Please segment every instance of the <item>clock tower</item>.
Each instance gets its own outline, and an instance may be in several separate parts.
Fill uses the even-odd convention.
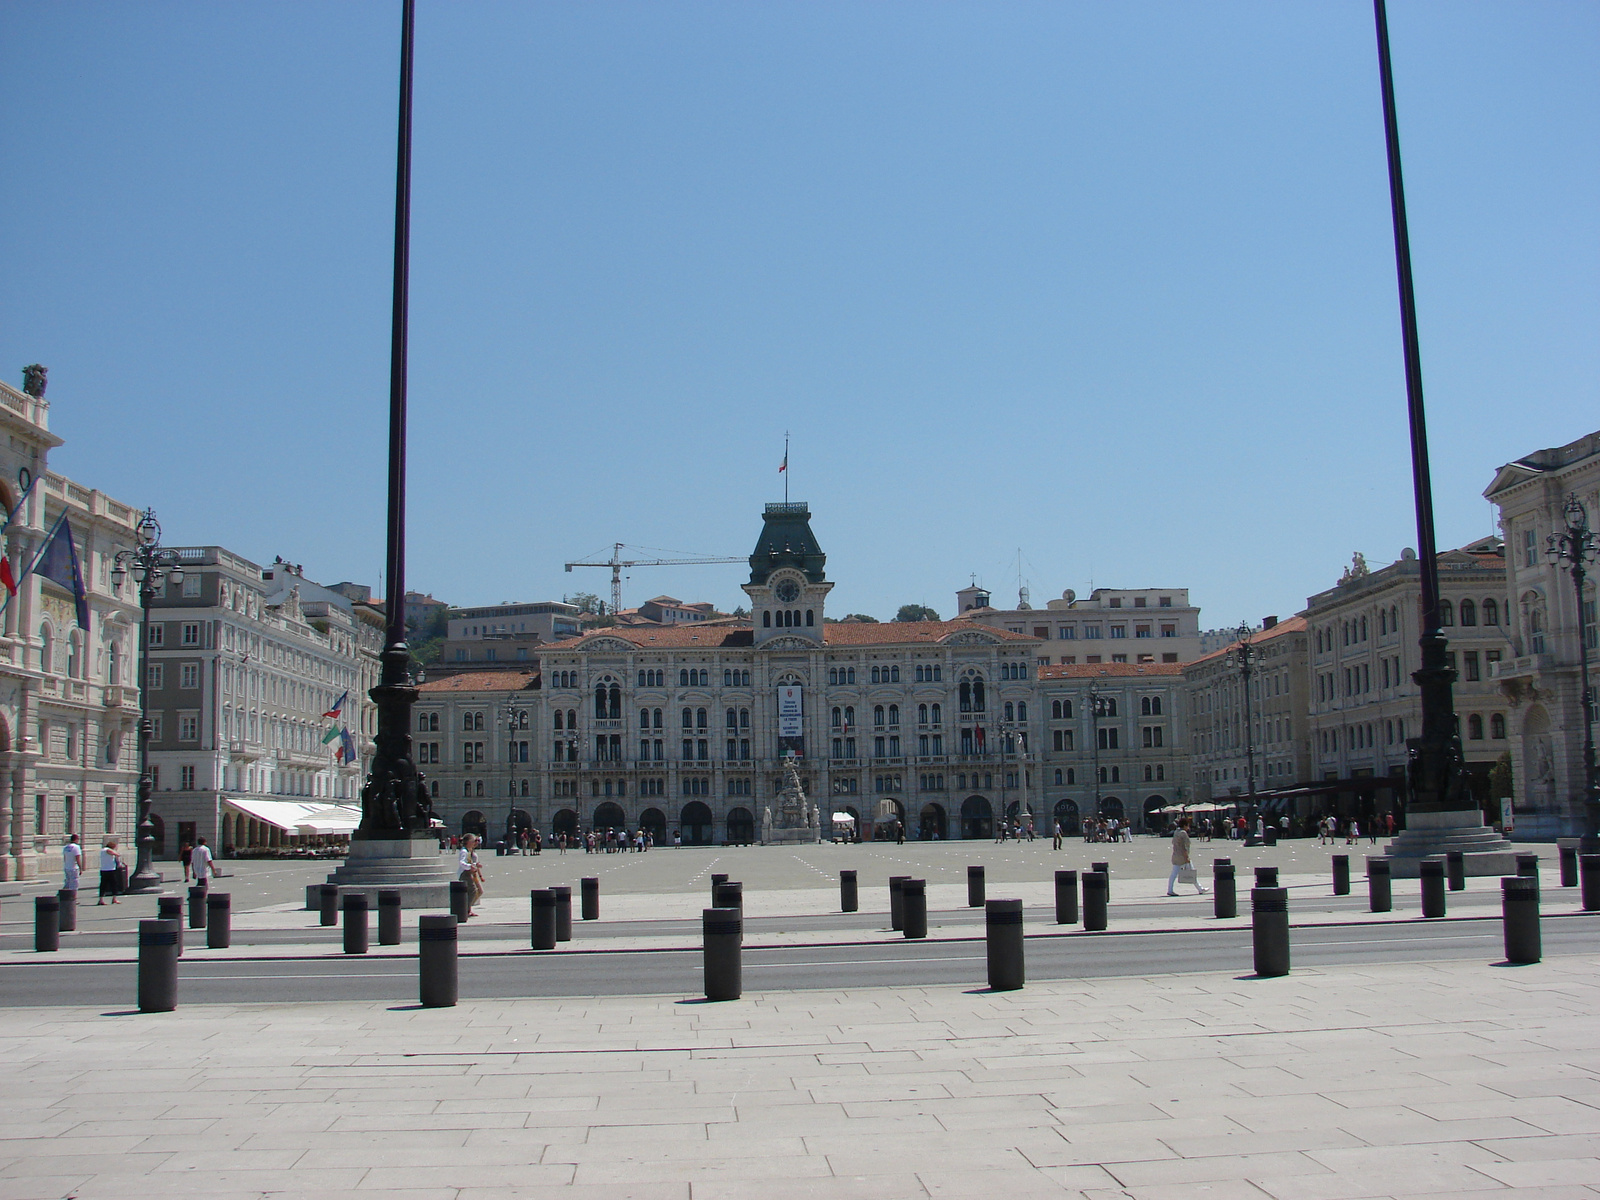
[[[763,530],[755,550],[750,557],[751,579],[742,589],[750,596],[755,646],[760,646],[777,638],[789,637],[818,646],[822,643],[825,599],[833,584],[824,578],[825,557],[809,525],[809,505],[805,502],[767,503],[763,515]]]

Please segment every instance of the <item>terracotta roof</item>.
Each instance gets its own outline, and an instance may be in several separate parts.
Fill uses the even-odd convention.
[[[1093,664],[1062,664],[1037,668],[1040,680],[1057,679],[1075,679],[1105,677],[1119,678],[1128,677],[1181,676],[1185,664],[1173,663],[1151,663],[1139,664],[1117,663],[1097,663]]]
[[[419,692],[429,694],[463,692],[516,691],[531,689],[539,682],[539,671],[517,670],[513,671],[494,671],[468,672],[428,681],[419,686]]]
[[[1307,628],[1307,620],[1302,616],[1297,616],[1281,620],[1274,628],[1254,633],[1250,639],[1253,646],[1281,635],[1296,632],[1304,632]],[[1181,665],[1186,668],[1214,660],[1225,654],[1239,643],[1236,638],[1226,646]]]
[[[610,636],[634,643],[641,649],[746,649],[753,645],[754,630],[749,625],[732,627],[697,622],[688,624],[637,627],[623,626],[591,630],[580,637],[549,644],[545,651],[550,653],[579,649],[590,639]],[[932,622],[830,623],[823,626],[824,645],[828,647],[880,645],[936,644],[953,633],[979,631],[1005,642],[1026,645],[1038,644],[1038,639],[964,620]]]

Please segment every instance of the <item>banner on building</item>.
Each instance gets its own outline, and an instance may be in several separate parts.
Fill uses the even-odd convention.
[[[803,736],[803,711],[802,690],[801,686],[780,686],[778,690],[778,733],[780,739],[797,739]]]

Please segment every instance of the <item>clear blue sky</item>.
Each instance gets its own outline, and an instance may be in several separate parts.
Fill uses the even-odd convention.
[[[840,614],[925,602],[947,615],[969,574],[1011,598],[1019,549],[1036,604],[1070,586],[1189,586],[1208,626],[1296,610],[1359,550],[1379,564],[1414,542],[1397,308],[1371,7],[1365,3],[461,3],[421,0],[418,22],[412,296],[410,584],[462,605],[605,590],[606,572],[560,569],[617,541],[695,554],[748,555],[790,430],[792,497],[810,500]],[[27,362],[48,364],[59,470],[132,503],[155,505],[173,544],[219,542],[263,562],[281,553],[320,579],[380,583],[398,12],[394,3],[6,3],[1,8],[0,370],[16,385]],[[1600,4],[1393,1],[1391,13],[1441,544],[1460,544],[1493,530],[1482,492],[1498,463],[1600,428]],[[625,593],[742,603],[737,566],[637,570]]]

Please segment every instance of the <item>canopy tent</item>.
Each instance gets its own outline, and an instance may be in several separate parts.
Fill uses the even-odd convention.
[[[856,819],[852,814],[845,812],[836,812],[832,813],[832,821],[835,823],[854,824]]]
[[[358,806],[319,801],[270,800],[250,796],[246,797],[222,797],[225,809],[259,821],[293,836],[322,835],[349,835],[360,824],[361,812]]]

